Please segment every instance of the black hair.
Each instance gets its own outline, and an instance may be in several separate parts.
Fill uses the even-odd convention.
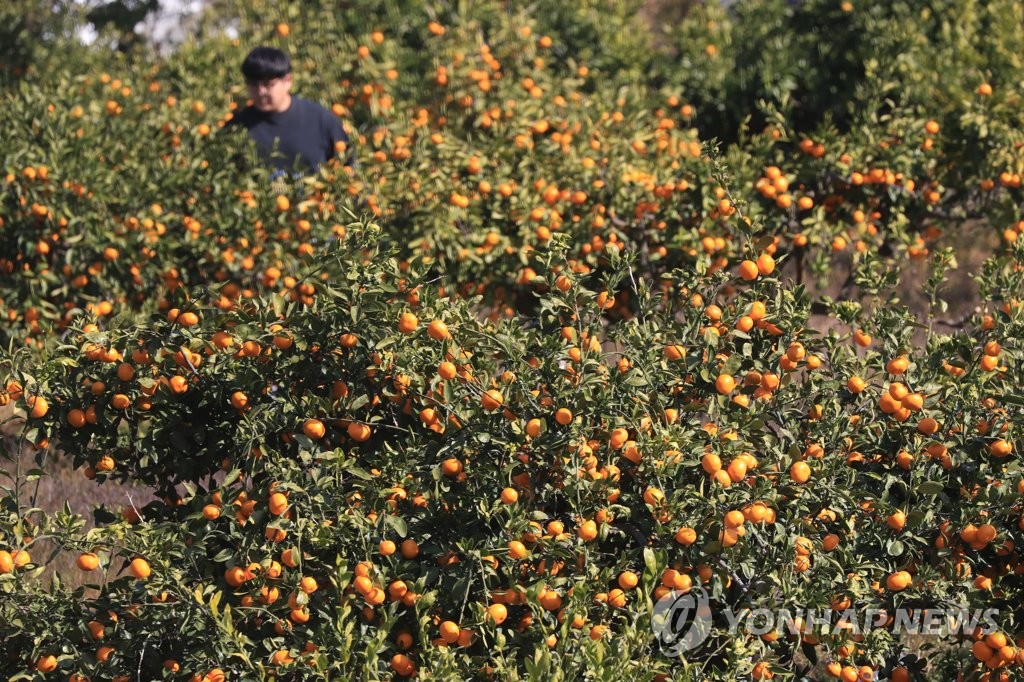
[[[261,46],[255,48],[250,52],[242,63],[241,70],[247,81],[259,81],[282,77],[291,72],[291,65],[288,55],[277,48]]]

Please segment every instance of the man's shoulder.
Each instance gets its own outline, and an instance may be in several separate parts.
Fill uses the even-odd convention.
[[[331,111],[317,102],[298,96],[292,96],[293,106],[298,106],[300,110],[307,114],[325,117],[332,117],[333,115]]]
[[[344,130],[339,119],[331,110],[316,102],[303,98],[293,96],[293,102],[297,102],[302,107],[303,117],[307,120],[318,120],[324,128],[343,139],[347,139],[347,135]]]

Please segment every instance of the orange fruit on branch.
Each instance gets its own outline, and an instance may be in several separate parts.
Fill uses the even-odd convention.
[[[414,313],[404,312],[399,317],[398,328],[401,333],[406,334],[412,334],[417,330],[419,323],[418,317]]]
[[[365,442],[372,436],[372,428],[367,424],[356,422],[351,422],[348,426],[346,431],[349,437],[356,442]]]
[[[726,395],[732,392],[736,386],[736,381],[730,374],[721,374],[716,378],[715,387],[717,392],[722,395]]]
[[[807,482],[812,474],[809,466],[806,462],[798,461],[793,464],[790,469],[790,478],[796,483],[801,484]]]
[[[303,423],[302,430],[304,435],[313,440],[318,440],[324,437],[326,432],[325,425],[319,419],[309,418]]]
[[[450,338],[450,333],[448,327],[443,321],[438,320],[434,320],[429,323],[427,329],[428,335],[435,340],[444,340]]]
[[[912,584],[912,576],[906,571],[901,570],[889,575],[886,580],[886,587],[892,591],[900,591],[904,590]]]
[[[481,398],[481,404],[484,409],[490,411],[496,410],[503,405],[504,397],[501,392],[495,389],[490,389],[483,394]]]
[[[288,506],[288,500],[287,496],[280,492],[271,493],[269,500],[269,511],[275,516],[279,516],[284,513]]]
[[[78,568],[84,571],[92,571],[99,567],[99,558],[95,553],[89,552],[81,554],[76,561]]]
[[[738,274],[743,280],[752,281],[756,279],[760,273],[756,262],[748,259],[741,262],[738,269]]]
[[[131,574],[137,579],[144,580],[148,578],[151,574],[151,568],[148,562],[144,559],[140,557],[135,557],[130,563],[129,569]]]

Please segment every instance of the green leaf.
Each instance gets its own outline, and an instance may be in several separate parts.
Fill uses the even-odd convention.
[[[394,530],[399,536],[403,538],[407,537],[408,531],[408,525],[406,521],[400,517],[388,514],[384,516],[384,522]]]
[[[242,472],[240,468],[232,468],[226,475],[224,479],[221,484],[221,487],[225,487],[230,485],[239,479]]]
[[[230,604],[226,605],[225,606],[223,617],[224,628],[228,635],[235,633],[234,632],[233,620],[231,616],[231,608]],[[216,595],[220,595],[219,591]],[[212,599],[211,602],[212,605]]]
[[[218,609],[222,596],[222,592],[218,590],[211,598],[208,604],[210,609],[216,617],[218,614]]]
[[[349,467],[345,470],[353,476],[362,480],[371,481],[369,480],[374,480],[374,477],[369,473],[363,469],[356,467]]]

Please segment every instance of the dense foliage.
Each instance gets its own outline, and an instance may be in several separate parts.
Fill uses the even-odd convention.
[[[307,2],[217,1],[205,16],[197,39],[160,58],[132,40],[119,51],[81,46],[56,28],[4,69],[0,123],[9,141],[0,193],[0,310],[4,311],[2,373],[18,446],[35,449],[37,469],[8,468],[0,488],[0,671],[14,679],[464,679],[762,679],[825,674],[853,679],[1018,679],[1024,671],[1024,507],[1020,456],[1024,261],[1021,9],[1016,2],[744,2],[700,5],[653,39],[635,2]],[[249,47],[267,42],[290,51],[298,93],[329,105],[352,133],[358,163],[294,181],[270,181],[243,134],[223,126],[245,95],[236,69]],[[929,607],[997,609],[997,631],[936,638],[909,651],[889,625],[869,632],[730,632],[724,609],[784,606],[864,613]],[[33,490],[57,457],[71,457],[87,485],[146,484],[161,499],[136,509],[38,510]],[[705,645],[674,657],[661,652],[651,633],[654,602],[701,586],[711,594],[715,628]],[[949,325],[944,281],[957,259],[945,236],[972,220],[999,243],[975,276],[982,301],[975,314]],[[909,260],[927,266],[917,315],[903,305],[898,271]],[[40,579],[52,557],[37,551],[43,540],[79,556],[79,575]],[[808,293],[828,286],[842,267],[851,272],[834,299]]]

